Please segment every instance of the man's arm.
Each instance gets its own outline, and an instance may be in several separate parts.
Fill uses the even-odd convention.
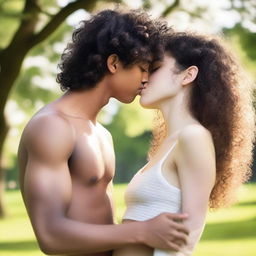
[[[179,247],[171,242],[174,236],[173,231],[179,229],[186,232],[184,226],[173,221],[173,218],[180,217],[169,214],[163,214],[157,218],[144,222],[137,222],[118,225],[99,225],[84,223],[70,219],[66,215],[71,198],[72,183],[68,166],[68,160],[73,150],[74,144],[74,135],[70,124],[65,120],[57,116],[40,117],[32,120],[24,132],[23,141],[25,144],[28,155],[28,160],[26,168],[22,193],[33,228],[42,251],[49,254],[91,253],[109,250],[130,244],[141,243],[161,248],[177,248]],[[187,236],[180,232],[179,237],[185,240]]]
[[[197,125],[192,125],[181,132],[178,145],[178,152],[176,162],[180,179],[182,192],[182,211],[188,213],[189,217],[184,223],[190,231],[190,234],[188,238],[188,244],[181,249],[182,254],[178,254],[183,256],[191,255],[194,247],[199,240],[204,227],[206,214],[207,212],[209,199],[211,191],[214,185],[216,169],[215,164],[215,153],[212,138],[209,132],[205,129]]]

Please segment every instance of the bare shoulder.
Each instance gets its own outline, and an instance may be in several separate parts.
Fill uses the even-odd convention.
[[[204,127],[202,125],[196,124],[191,124],[182,129],[179,135],[179,143],[184,146],[193,146],[194,144],[195,148],[197,145],[203,144],[206,146],[212,147],[213,145],[213,141],[212,136],[209,130],[208,130]]]
[[[216,170],[216,161],[215,150],[213,140],[210,132],[203,126],[196,124],[186,126],[180,133],[178,141],[178,148],[175,160],[178,167],[179,172],[182,182],[196,182],[196,184],[200,184],[201,189],[204,185],[207,189],[213,187],[215,182]]]
[[[181,131],[179,135],[178,142],[179,153],[188,160],[189,159],[194,159],[194,160],[203,158],[212,159],[213,162],[215,158],[215,151],[213,139],[211,134],[210,131],[201,125],[197,124],[192,124],[187,126]]]
[[[33,117],[29,122],[25,128],[23,132],[22,138],[23,144],[27,150],[34,153],[43,154],[49,155],[53,153],[56,157],[57,152],[63,153],[67,153],[71,151],[74,145],[75,138],[75,134],[74,130],[71,125],[66,119],[59,115],[54,113],[47,114],[40,114]]]

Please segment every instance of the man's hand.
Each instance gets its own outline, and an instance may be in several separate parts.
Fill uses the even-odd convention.
[[[171,249],[177,251],[181,249],[183,245],[187,244],[187,241],[189,232],[182,222],[188,218],[188,214],[181,214],[163,213],[154,218],[144,222],[143,236],[144,238],[143,242],[147,245],[154,248],[165,249]]]

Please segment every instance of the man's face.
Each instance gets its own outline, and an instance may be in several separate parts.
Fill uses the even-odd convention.
[[[132,102],[135,98],[136,96],[140,94],[143,87],[143,83],[147,83],[148,81],[148,75],[149,63],[137,63],[130,67],[125,67],[121,64],[119,67],[118,71],[115,75],[114,84],[112,84],[112,92],[113,92],[112,96],[118,100],[124,103],[128,103]]]

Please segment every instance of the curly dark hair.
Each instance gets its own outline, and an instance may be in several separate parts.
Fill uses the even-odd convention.
[[[140,10],[132,10],[124,12],[120,10],[104,10],[94,15],[88,20],[82,21],[80,27],[74,30],[72,37],[72,42],[67,45],[67,47],[61,57],[61,61],[58,66],[61,71],[57,76],[57,82],[60,84],[63,91],[68,90],[86,89],[93,88],[104,76],[108,71],[106,63],[108,57],[112,54],[117,54],[124,67],[129,67],[136,63],[150,62],[161,58],[163,54],[161,46],[161,35],[171,30],[164,21],[157,20],[153,20],[144,12]]]
[[[198,75],[194,82],[191,92],[189,103],[190,111],[199,122],[211,132],[216,150],[216,183],[211,193],[209,205],[211,209],[229,205],[236,198],[234,193],[240,184],[248,180],[251,174],[251,166],[253,144],[255,135],[255,126],[254,111],[252,101],[252,87],[235,58],[226,48],[220,38],[211,36],[200,35],[190,32],[177,32],[166,37],[165,52],[175,58],[176,62],[177,72],[184,70],[193,65],[197,66],[199,70]],[[154,154],[160,143],[166,135],[166,128],[163,119],[160,117],[158,124],[153,134],[155,134],[151,149],[151,155]]]

